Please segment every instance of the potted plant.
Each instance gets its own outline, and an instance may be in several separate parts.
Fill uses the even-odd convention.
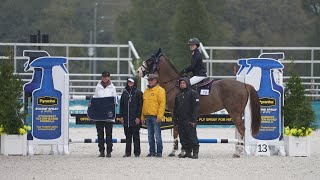
[[[288,156],[310,156],[310,139],[312,132],[316,127],[316,123],[315,114],[312,108],[311,103],[311,99],[305,95],[305,89],[301,82],[301,79],[295,72],[291,71],[290,73],[290,77],[285,87],[285,96],[284,101],[285,101],[283,109],[285,130],[284,133],[285,148]]]
[[[22,95],[23,88],[22,87],[22,82],[18,75],[13,74],[14,70],[13,66],[10,60],[0,60],[0,95],[1,93],[0,100],[1,104],[0,109],[0,124],[1,146],[1,154],[9,155],[10,154],[16,155],[19,154],[26,155],[27,146],[27,142],[26,135],[27,131],[30,127],[25,126],[23,120],[25,117],[25,113],[21,111],[23,104],[19,99]]]

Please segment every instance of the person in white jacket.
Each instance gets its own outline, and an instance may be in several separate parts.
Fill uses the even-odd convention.
[[[108,119],[104,121],[94,121],[96,122],[96,126],[98,139],[98,145],[100,154],[99,157],[111,157],[112,147],[113,146],[112,139],[112,134],[113,124],[115,121],[115,119]],[[96,86],[95,93],[93,97],[115,97],[115,102],[117,105],[117,96],[116,89],[112,82],[111,83],[110,73],[106,71],[105,71],[103,72],[102,73],[101,80]],[[105,156],[104,135],[104,128],[105,130],[106,135],[107,155]]]

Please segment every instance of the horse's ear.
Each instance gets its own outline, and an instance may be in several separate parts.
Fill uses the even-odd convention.
[[[161,53],[162,49],[161,51],[161,48],[159,48],[157,53],[156,54],[157,57],[159,57]]]

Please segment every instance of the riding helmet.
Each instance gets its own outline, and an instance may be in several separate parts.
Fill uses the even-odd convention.
[[[198,48],[200,46],[200,42],[198,38],[190,38],[188,42],[189,46],[190,44],[194,44],[197,45]]]

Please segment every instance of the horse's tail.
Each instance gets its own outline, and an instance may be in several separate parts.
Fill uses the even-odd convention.
[[[251,115],[252,120],[251,121],[251,128],[252,136],[255,137],[259,132],[260,127],[261,123],[261,119],[260,104],[259,97],[257,93],[257,92],[252,85],[246,84],[246,88],[249,93],[250,97]]]

